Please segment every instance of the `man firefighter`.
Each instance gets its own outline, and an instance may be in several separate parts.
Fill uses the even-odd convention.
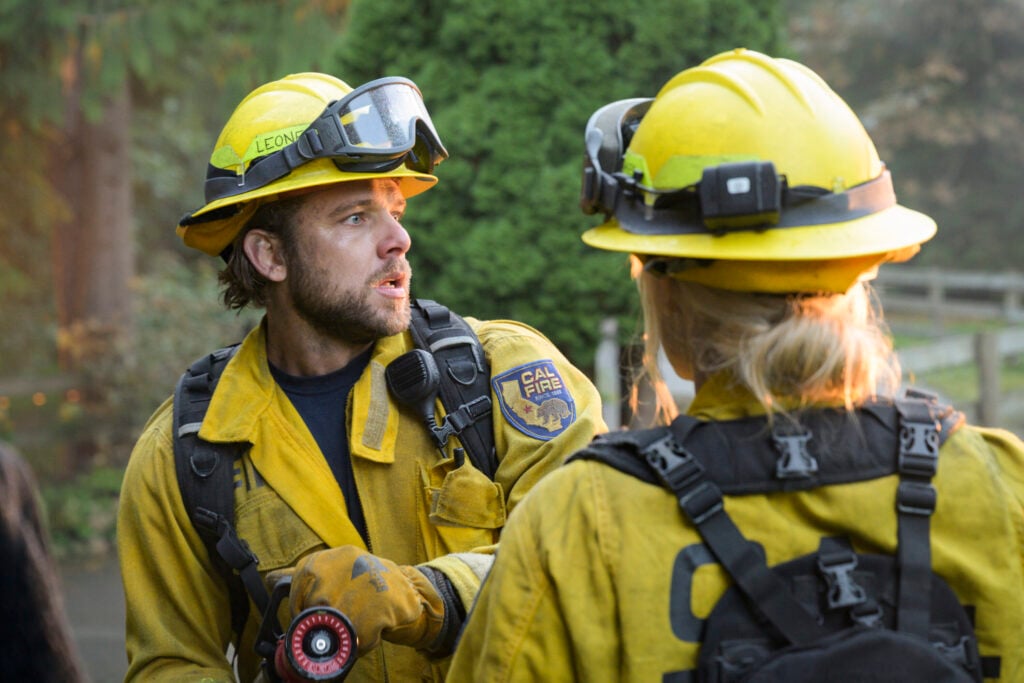
[[[597,390],[542,334],[519,322],[467,320],[470,329],[432,346],[443,347],[477,337],[481,352],[458,367],[413,356],[425,376],[473,376],[486,367],[485,395],[459,407],[463,423],[483,420],[493,437],[493,473],[459,445],[464,424],[441,412],[429,391],[420,405],[397,399],[390,365],[417,349],[410,331],[410,235],[402,226],[407,200],[434,186],[433,168],[447,156],[416,86],[405,78],[381,78],[354,89],[329,74],[299,73],[260,86],[241,101],[221,132],[209,161],[205,205],[184,217],[176,229],[186,245],[227,261],[219,276],[228,308],[263,307],[266,315],[238,347],[213,354],[212,367],[188,375],[179,390],[193,399],[165,402],[151,417],[133,451],[124,481],[119,516],[119,548],[127,605],[128,681],[236,680],[253,681],[261,665],[255,651],[267,586],[285,575],[293,580],[283,621],[314,605],[331,606],[353,621],[359,656],[349,681],[442,680],[456,633],[486,571],[507,516],[533,485],[604,428]],[[213,508],[225,497],[192,507],[184,499],[227,470],[231,508],[222,514]],[[238,563],[208,551],[201,528],[211,528]],[[450,320],[447,308],[429,304],[424,313],[431,328]],[[249,591],[240,618],[230,579],[240,578]],[[185,442],[194,444],[186,461],[174,454]],[[193,397],[215,381],[215,390],[201,401]],[[224,654],[233,645],[234,663]]]

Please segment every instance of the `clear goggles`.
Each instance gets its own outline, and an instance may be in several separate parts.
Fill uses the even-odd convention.
[[[416,172],[431,173],[436,165],[449,156],[441,142],[417,86],[410,80],[400,77],[386,77],[366,83],[344,97],[329,104],[318,118],[289,145],[255,160],[240,175],[211,166],[205,185],[205,195],[208,202],[245,193],[265,186],[287,175],[297,167],[318,159],[330,158],[341,171],[356,173],[386,173],[404,165]]]

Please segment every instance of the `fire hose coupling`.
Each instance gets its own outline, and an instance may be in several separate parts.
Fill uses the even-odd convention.
[[[264,667],[271,680],[287,683],[303,683],[307,681],[339,682],[344,680],[355,663],[358,643],[354,627],[351,622],[341,611],[325,606],[315,606],[304,610],[295,616],[286,631],[281,631],[277,617],[278,607],[291,590],[292,576],[284,576],[274,587],[258,633],[255,649],[265,660]]]

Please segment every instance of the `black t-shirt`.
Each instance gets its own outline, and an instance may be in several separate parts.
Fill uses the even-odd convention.
[[[346,429],[346,404],[349,393],[369,363],[371,351],[367,350],[341,369],[325,375],[306,377],[289,375],[270,364],[271,373],[278,384],[285,392],[311,432],[338,482],[345,498],[349,517],[363,538],[364,542],[368,542],[366,524],[354,478]]]

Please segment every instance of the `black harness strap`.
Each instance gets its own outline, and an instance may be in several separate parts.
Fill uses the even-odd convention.
[[[677,496],[682,511],[695,526],[711,552],[753,604],[787,641],[794,644],[808,643],[823,635],[824,631],[792,595],[783,581],[769,569],[757,546],[745,538],[725,511],[720,488],[708,480],[702,464],[677,441],[672,433],[644,448],[642,455],[666,487]]]
[[[482,419],[492,414],[489,366],[481,345],[474,332],[462,317],[435,301],[424,299],[416,299],[412,301],[410,330],[416,347],[429,351],[434,357],[443,376],[440,385],[440,398],[446,412],[448,421],[459,438],[474,466],[493,480],[498,464],[494,444],[493,429],[489,420]]]
[[[929,623],[931,587],[930,518],[935,509],[937,494],[931,480],[937,472],[941,426],[932,414],[930,404],[923,402],[902,401],[896,404],[900,417],[899,447],[897,464],[900,477],[896,500],[898,520],[898,561],[900,569],[899,580],[897,622],[899,630],[927,638]]]
[[[822,628],[769,568],[755,544],[746,539],[725,512],[722,495],[810,489],[828,484],[862,481],[898,473],[901,479],[897,496],[899,584],[898,623],[900,630],[927,637],[931,586],[929,522],[937,496],[931,480],[936,471],[940,444],[963,422],[963,415],[929,400],[914,396],[889,403],[870,404],[858,410],[854,421],[846,411],[811,411],[799,417],[801,429],[768,431],[763,417],[721,422],[704,422],[682,414],[667,428],[603,435],[569,459],[597,459],[649,482],[664,485],[676,495],[683,513],[694,525],[710,550],[748,599],[790,644],[808,643],[825,634]],[[815,435],[826,443],[817,450],[829,457],[814,458],[806,449]],[[743,458],[719,457],[720,454],[743,453]]]
[[[262,614],[269,602],[269,595],[257,569],[258,559],[234,528],[234,463],[251,445],[247,443],[209,443],[197,437],[221,373],[238,348],[237,344],[218,350],[196,361],[182,376],[177,385],[174,398],[174,447],[176,472],[184,506],[207,549],[212,562],[227,584],[230,598],[232,627],[239,639],[248,616],[250,598]],[[482,346],[472,329],[464,319],[436,302],[422,299],[413,301],[410,329],[416,347],[431,352],[443,376],[440,382],[440,397],[453,432],[457,434],[475,467],[493,479],[497,464],[491,421],[482,419],[491,414],[490,371]]]
[[[173,424],[176,474],[185,509],[190,513],[192,522],[207,548],[211,560],[228,585],[233,630],[239,640],[248,616],[250,595],[261,612],[270,598],[257,569],[258,561],[245,542],[236,535],[233,524],[234,517],[233,474],[234,461],[247,450],[249,444],[213,444],[198,438],[198,432],[221,373],[238,348],[234,345],[218,350],[196,361],[181,377],[175,391]]]

